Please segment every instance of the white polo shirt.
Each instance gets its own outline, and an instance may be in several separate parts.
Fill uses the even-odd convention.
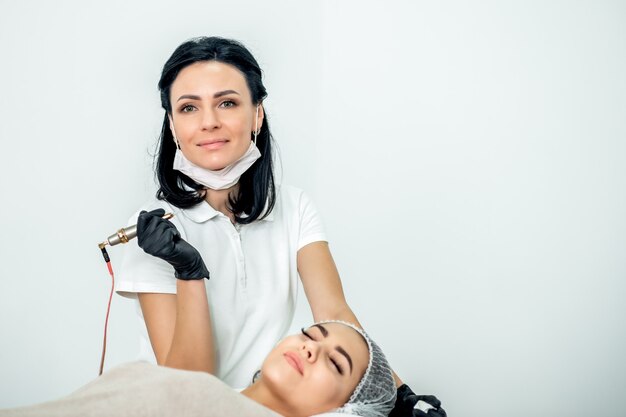
[[[247,225],[233,225],[227,216],[203,202],[189,209],[180,209],[164,201],[154,199],[139,210],[129,219],[129,224],[135,224],[140,211],[161,208],[175,215],[170,221],[175,224],[182,237],[199,251],[210,273],[210,278],[206,283],[216,351],[217,376],[232,387],[247,386],[269,352],[288,330],[293,317],[299,280],[297,270],[297,250],[310,243],[327,240],[318,213],[304,191],[288,186],[282,186],[277,191],[277,200],[273,210],[266,218]],[[139,247],[136,239],[126,245],[116,284],[116,293],[135,299],[138,314],[142,323],[140,359],[156,362],[136,295],[143,292],[176,294],[176,280],[173,267],[163,260],[147,254]]]

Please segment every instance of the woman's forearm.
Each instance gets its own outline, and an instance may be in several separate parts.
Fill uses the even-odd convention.
[[[171,345],[164,364],[165,366],[183,369],[203,371],[210,373],[215,373],[215,357],[211,322],[205,284],[205,280],[182,280],[177,280],[176,313],[175,326]]]

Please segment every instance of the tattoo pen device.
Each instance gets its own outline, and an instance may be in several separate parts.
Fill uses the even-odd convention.
[[[121,243],[125,243],[137,236],[137,225],[133,225],[126,228],[122,228],[114,234],[110,236],[103,242],[98,244],[107,266],[111,279],[111,289],[109,297],[104,327],[104,333],[102,353],[99,371],[100,376],[103,372],[105,358],[108,322],[112,298],[115,285],[115,279],[109,256],[105,248],[106,245],[113,246]],[[161,218],[169,220],[174,216],[172,213],[167,213]]]
[[[119,229],[116,233],[110,236],[103,242],[98,245],[101,250],[107,245],[112,246],[122,243],[126,243],[137,235],[137,225],[133,225],[128,227]],[[166,213],[162,218],[168,220],[175,216],[171,213]]]

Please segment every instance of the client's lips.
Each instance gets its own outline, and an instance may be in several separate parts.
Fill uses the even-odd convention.
[[[285,352],[284,356],[288,363],[293,367],[301,374],[303,374],[303,366],[301,358],[294,352]]]

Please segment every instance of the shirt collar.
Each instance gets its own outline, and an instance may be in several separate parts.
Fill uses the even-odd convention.
[[[219,215],[221,213],[212,207],[205,201],[202,201],[194,206],[185,210],[184,211],[185,216],[191,220],[197,223],[203,223]],[[262,220],[263,221],[273,221],[275,208]],[[245,214],[241,217],[248,217]],[[267,202],[265,207],[267,210]]]
[[[203,223],[217,216],[218,216],[219,212],[212,207],[205,201],[201,201],[201,202],[190,208],[183,210],[184,215],[194,222],[199,223]]]

